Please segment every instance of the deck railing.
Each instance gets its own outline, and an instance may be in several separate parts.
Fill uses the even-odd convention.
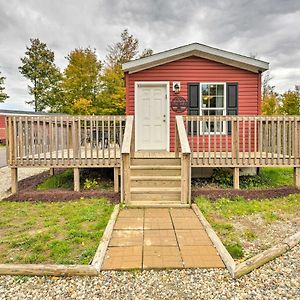
[[[6,118],[7,137],[8,137],[7,157],[8,165],[12,167],[29,166],[61,167],[100,166],[112,166],[120,164],[120,151],[123,141],[125,122],[125,116],[64,116],[10,116]]]
[[[300,165],[300,149],[299,145],[300,123],[300,116],[184,116],[185,127],[188,139],[192,152],[192,156],[191,161],[193,166],[234,167],[283,166],[294,166],[296,167]]]

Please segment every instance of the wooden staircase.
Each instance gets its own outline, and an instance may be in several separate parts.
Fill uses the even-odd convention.
[[[134,138],[134,116],[127,116],[123,142],[121,153],[121,176],[122,202],[127,205],[138,206],[159,206],[172,207],[185,206],[187,207],[191,205],[191,153],[183,121],[182,116],[176,117],[175,144],[175,148],[174,152],[160,151],[157,154],[152,151],[145,152],[135,151]]]
[[[132,205],[145,205],[149,206],[156,205],[181,205],[181,160],[178,158],[132,158],[130,165],[130,178],[129,182],[130,186],[130,199],[129,203]]]

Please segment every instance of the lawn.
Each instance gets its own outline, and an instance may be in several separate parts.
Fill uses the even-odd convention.
[[[274,245],[286,237],[300,230],[300,195],[292,195],[282,198],[259,200],[246,200],[240,197],[233,199],[220,198],[216,201],[212,201],[202,197],[198,197],[194,200],[202,212],[214,229],[230,253],[235,259],[244,260]]]
[[[248,189],[271,188],[283,186],[293,186],[293,168],[289,167],[265,167],[260,169],[259,174],[255,175],[240,175],[240,189]],[[193,179],[192,184],[194,188],[232,188],[233,184],[233,175],[226,169],[221,169],[215,168],[211,178],[207,178]]]
[[[88,264],[94,255],[109,219],[113,209],[113,205],[109,204],[106,199],[82,199],[77,201],[48,203],[42,202],[37,203],[27,202],[16,202],[0,201],[0,263],[47,263],[70,264]]]
[[[83,190],[98,190],[113,191],[113,174],[112,169],[93,169],[81,169],[80,174],[80,188]],[[37,186],[37,190],[46,190],[59,188],[68,189],[73,189],[73,170],[71,169],[64,170],[66,171],[56,173],[54,176],[49,177],[43,182]]]

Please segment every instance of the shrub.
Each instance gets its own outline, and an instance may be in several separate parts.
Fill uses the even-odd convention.
[[[84,183],[84,189],[96,189],[100,186],[99,185],[96,179],[86,179]]]
[[[212,177],[212,181],[222,186],[223,187],[232,187],[233,183],[233,177],[228,170],[221,168],[217,168],[213,170]]]

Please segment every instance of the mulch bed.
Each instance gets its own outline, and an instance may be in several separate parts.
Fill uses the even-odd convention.
[[[276,198],[285,197],[291,194],[300,194],[300,190],[294,187],[290,186],[282,187],[264,189],[253,189],[249,190],[247,189],[243,190],[225,189],[207,189],[203,188],[195,190],[192,190],[192,199],[198,196],[203,196],[211,200],[216,200],[220,198],[229,198],[231,199],[237,197],[243,197],[249,200],[253,199],[257,199]]]
[[[44,181],[49,177],[49,172],[47,171],[40,174],[32,176],[22,180],[18,182],[19,192],[16,194],[12,195],[5,199],[7,201],[18,201],[22,202],[26,201],[37,202],[57,202],[64,201],[77,200],[81,198],[107,198],[110,202],[115,203],[120,203],[120,193],[110,192],[98,190],[85,190],[78,192],[72,190],[62,189],[53,189],[45,191],[40,191],[36,190],[37,185],[38,185]],[[56,174],[63,171],[64,170],[56,170]]]

